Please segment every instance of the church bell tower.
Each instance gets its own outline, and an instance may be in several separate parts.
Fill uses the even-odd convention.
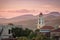
[[[37,29],[39,29],[43,27],[44,26],[45,26],[43,14],[41,12],[38,17],[38,22]]]

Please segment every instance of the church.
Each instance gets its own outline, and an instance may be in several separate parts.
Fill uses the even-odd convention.
[[[46,26],[45,23],[45,19],[43,14],[41,12],[38,17],[38,22],[37,29],[40,29],[40,32],[49,32],[55,28],[51,26]]]
[[[56,40],[60,40],[60,25],[58,28],[50,26],[46,26],[45,23],[45,21],[42,13],[40,13],[38,17],[38,22],[37,29],[41,30],[39,32],[43,34],[43,35],[47,35],[46,36],[51,38],[54,37],[55,39]]]

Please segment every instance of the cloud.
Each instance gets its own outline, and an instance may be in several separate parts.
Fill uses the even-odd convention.
[[[36,10],[32,10],[23,9],[19,10],[4,10],[0,11],[1,12],[5,12],[16,13],[32,13],[36,12]]]
[[[23,13],[30,13],[31,11],[24,9],[20,10],[16,10],[16,12]]]
[[[22,9],[20,10],[0,10],[0,17],[6,18],[10,18],[23,15],[30,14],[32,14],[38,11],[34,10],[32,10]]]
[[[1,7],[3,5],[2,9],[25,9],[25,8],[28,9],[34,9],[41,8],[38,6],[45,5],[50,5],[54,7],[54,8],[58,8],[59,10],[60,6],[60,0],[2,0],[0,1]],[[20,10],[16,10],[18,11]]]
[[[47,12],[46,10],[48,10],[48,11],[55,11],[55,10],[60,11],[60,0],[0,0],[0,4],[1,6],[0,6],[0,14],[2,14],[3,16],[5,17],[4,15],[6,15],[7,17],[12,15],[12,16],[16,16],[18,14],[18,15],[21,15],[21,14],[29,14],[30,13],[30,14],[33,14],[34,13],[34,14],[37,14],[37,12],[41,11],[45,13],[45,11]],[[37,9],[35,10],[35,9]],[[3,14],[5,14],[3,15]],[[28,9],[29,9],[29,10]]]

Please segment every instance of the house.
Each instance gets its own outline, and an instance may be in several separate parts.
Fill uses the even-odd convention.
[[[60,28],[56,29],[50,32],[50,36],[54,38],[56,40],[60,40]]]
[[[40,32],[49,32],[55,28],[51,26],[43,26],[40,30]]]
[[[44,26],[40,29],[40,33],[41,33],[47,36],[50,36],[50,32],[55,29],[53,28],[55,27],[49,26]]]

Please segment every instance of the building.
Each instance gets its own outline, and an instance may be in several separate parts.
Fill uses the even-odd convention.
[[[40,13],[38,17],[38,22],[37,29],[41,30],[39,32],[45,35],[48,34],[47,36],[49,36],[51,31],[54,30],[54,27],[50,26],[46,26],[45,24],[45,20],[42,13]]]
[[[13,27],[10,25],[6,25],[3,27],[3,31],[1,35],[1,38],[8,38],[12,37],[11,28]]]
[[[56,40],[60,40],[60,28],[56,29],[50,32],[50,36],[54,38]]]
[[[48,37],[50,37],[50,33],[53,29],[54,31],[54,27],[50,26],[42,26],[44,27],[40,28],[40,33],[41,33],[47,36]]]
[[[50,26],[46,26],[45,24],[45,20],[43,14],[41,12],[38,17],[38,22],[37,29],[44,30],[44,32],[50,30],[54,28],[55,27]]]
[[[12,36],[11,28],[16,27],[12,25],[3,25],[1,26],[0,24],[0,39],[9,38],[13,37]]]
[[[43,14],[41,12],[38,17],[38,20],[37,29],[39,29],[45,25],[44,20]]]
[[[53,28],[55,27],[49,26],[42,26],[44,27],[40,28],[40,32],[49,32],[55,29]]]
[[[60,40],[60,26],[56,26],[54,27],[50,26],[46,26],[44,21],[45,21],[42,13],[40,13],[38,19],[38,24],[37,29],[39,29],[39,32],[42,33],[42,34],[48,36],[46,37],[54,38],[56,40]]]
[[[1,36],[0,34],[0,39],[11,38],[13,38],[12,34],[11,29],[16,27],[21,28],[23,26],[21,25],[14,25],[10,23],[11,24],[5,25],[0,25],[0,32]]]

